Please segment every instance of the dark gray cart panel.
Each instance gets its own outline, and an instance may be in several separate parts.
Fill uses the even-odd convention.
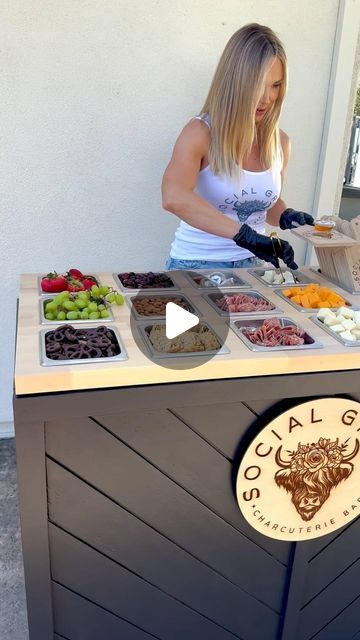
[[[245,442],[252,439],[262,420],[318,395],[337,394],[359,399],[359,372],[332,373],[193,383],[63,394],[15,399],[16,427],[25,570],[29,611],[30,640],[137,640],[231,640],[360,640],[359,518],[345,528],[317,540],[297,544],[285,543],[262,536],[247,524],[237,506],[234,490],[234,476]]]

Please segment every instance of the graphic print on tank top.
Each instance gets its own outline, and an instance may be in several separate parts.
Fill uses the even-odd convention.
[[[257,194],[252,187],[250,193],[243,190],[241,196],[245,200],[241,200],[238,195],[234,193],[232,197],[228,197],[224,200],[224,204],[219,204],[218,208],[220,212],[229,213],[235,211],[238,219],[241,224],[245,223],[250,224],[262,224],[264,217],[264,213],[271,208],[278,198],[278,194],[274,194],[274,191],[267,189],[264,195],[267,199],[246,199],[246,196],[253,196]]]

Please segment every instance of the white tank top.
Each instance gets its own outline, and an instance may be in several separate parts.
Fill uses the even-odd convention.
[[[267,210],[271,208],[279,197],[281,189],[281,163],[277,162],[273,168],[260,172],[251,172],[244,169],[239,180],[230,180],[225,176],[215,176],[209,166],[199,172],[195,192],[207,201],[221,213],[239,224],[246,223],[259,233],[264,233]],[[250,257],[254,254],[237,246],[233,240],[214,235],[195,228],[181,220],[169,253],[172,258],[180,259],[218,261],[236,261]],[[208,116],[201,116],[196,119],[201,119],[210,127]]]

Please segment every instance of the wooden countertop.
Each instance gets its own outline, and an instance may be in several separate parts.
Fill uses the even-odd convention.
[[[118,328],[129,357],[127,361],[96,363],[88,361],[84,364],[53,366],[41,366],[39,350],[39,331],[45,327],[40,324],[39,309],[38,274],[26,274],[21,276],[15,370],[15,391],[17,395],[38,394],[55,392],[204,380],[330,371],[340,371],[360,369],[360,347],[346,347],[309,320],[310,313],[299,312],[291,305],[277,295],[273,289],[260,282],[244,269],[234,270],[257,291],[263,294],[284,311],[283,315],[293,319],[323,344],[323,348],[296,351],[254,352],[248,349],[231,329],[228,334],[226,345],[230,350],[229,354],[215,356],[210,360],[198,367],[186,368],[186,357],[183,370],[170,369],[148,359],[137,347],[130,330],[130,310],[127,303],[120,307],[112,306],[115,322],[107,323]],[[185,294],[190,297],[216,331],[216,325],[224,321],[201,296],[200,292],[192,286],[182,272],[178,270],[173,278]],[[360,307],[360,296],[352,295],[331,283],[327,284]],[[110,273],[97,273],[100,282],[117,287]],[[300,268],[315,282],[324,283],[328,281],[308,269]]]

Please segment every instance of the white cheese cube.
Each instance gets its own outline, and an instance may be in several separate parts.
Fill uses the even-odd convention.
[[[352,318],[354,322],[355,322],[358,327],[360,323],[360,311],[354,311],[353,314],[353,318]]]
[[[352,335],[358,340],[360,340],[360,328],[355,328],[351,330]]]
[[[349,341],[354,341],[356,340],[355,336],[354,336],[350,333],[351,332],[347,330],[340,333],[339,334],[344,340]]]
[[[344,328],[342,324],[340,322],[339,324],[333,325],[332,325],[329,327],[332,331],[336,333],[340,333],[344,331]]]
[[[324,307],[325,308],[320,308],[317,314],[316,318],[323,322],[326,316],[329,315],[334,315],[332,311],[328,308]]]
[[[262,277],[267,283],[272,284],[274,280],[274,277],[276,274],[274,270],[266,270],[263,275]]]
[[[342,325],[345,329],[350,331],[356,327],[356,325],[350,317],[342,322]]]
[[[339,324],[343,324],[335,314],[332,316],[328,315],[325,317],[323,322],[328,326],[336,325]]]
[[[288,284],[294,284],[294,277],[292,273],[288,271],[287,270],[284,274],[285,283]]]
[[[342,322],[346,321],[347,317],[346,319],[342,314],[339,314],[337,317],[340,323],[344,323]]]
[[[281,274],[275,274],[273,282],[273,284],[283,284],[284,282],[282,277]]]
[[[354,314],[354,312],[351,308],[342,306],[337,310],[337,314],[340,315],[341,315],[346,318],[353,318]]]

